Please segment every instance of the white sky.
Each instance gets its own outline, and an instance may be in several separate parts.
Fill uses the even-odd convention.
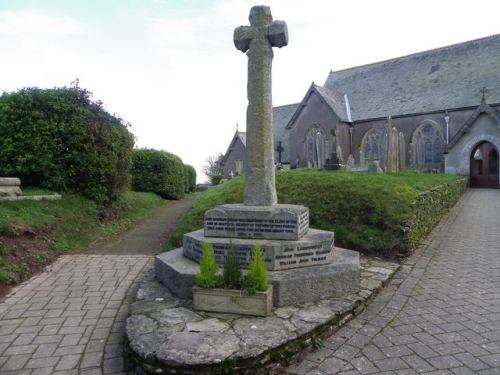
[[[137,146],[161,149],[174,153],[197,169],[199,182],[205,179],[200,170],[209,155],[225,152],[238,122],[240,130],[245,130],[247,57],[233,46],[232,35],[235,27],[248,24],[249,7],[261,4],[270,5],[274,18],[287,21],[290,37],[289,45],[275,52],[273,67],[273,105],[282,105],[301,101],[311,82],[323,84],[330,70],[337,70],[499,33],[500,0],[453,1],[427,0],[414,1],[366,0],[273,0],[258,2],[247,0],[103,0],[72,1],[41,0],[0,0],[0,91],[13,91],[26,86],[50,87],[68,85],[77,77],[81,86],[94,92],[94,98],[102,100],[110,112],[115,113],[132,124]]]

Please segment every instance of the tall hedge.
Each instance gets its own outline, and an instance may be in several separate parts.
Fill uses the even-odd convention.
[[[128,176],[134,139],[127,126],[121,119],[106,112],[100,102],[91,101],[91,92],[76,86],[50,89],[26,88],[14,93],[4,93],[0,98],[0,175],[20,177],[24,185],[34,185],[58,191],[75,191],[85,195],[104,206],[117,200],[128,183]]]
[[[168,199],[179,199],[187,192],[194,191],[193,180],[196,185],[196,173],[192,167],[184,165],[179,157],[165,151],[150,149],[137,149],[133,151],[132,174],[132,188],[136,191],[145,191],[154,192]]]
[[[189,165],[184,165],[185,181],[185,192],[188,193],[194,192],[196,189],[196,177],[197,177],[195,168]]]

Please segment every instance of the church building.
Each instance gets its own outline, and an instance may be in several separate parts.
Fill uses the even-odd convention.
[[[387,170],[392,153],[387,150],[392,141],[393,155],[397,155],[398,169],[409,168],[426,171],[437,171],[470,176],[471,186],[486,187],[499,187],[500,115],[500,34],[480,39],[330,73],[322,86],[312,83],[299,103],[273,108],[273,123],[275,162],[295,167],[324,168],[329,159],[356,168],[362,168],[376,160]],[[237,131],[224,157],[224,172],[227,176],[241,174],[244,158],[245,134]]]

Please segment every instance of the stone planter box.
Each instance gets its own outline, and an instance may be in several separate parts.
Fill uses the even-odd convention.
[[[257,292],[254,294],[250,294],[246,291],[242,290],[207,288],[201,288],[197,286],[192,287],[194,309],[199,310],[215,312],[243,314],[243,315],[266,316],[270,315],[273,304],[273,289],[271,285],[266,292]]]

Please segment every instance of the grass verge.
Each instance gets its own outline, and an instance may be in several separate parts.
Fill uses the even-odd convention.
[[[402,224],[413,216],[414,203],[419,195],[436,187],[457,183],[462,178],[452,175],[409,172],[394,174],[372,174],[366,173],[326,172],[314,170],[297,170],[278,173],[276,177],[279,203],[299,204],[309,207],[311,227],[334,231],[336,245],[360,251],[366,254],[374,254],[392,258],[408,252],[406,248],[409,243],[405,238],[405,229]],[[166,250],[181,246],[183,234],[197,229],[203,226],[203,215],[206,210],[220,204],[242,202],[244,182],[242,178],[236,178],[219,187],[199,194],[191,210],[184,217],[177,229],[165,245]]]
[[[60,254],[85,250],[92,242],[108,240],[116,236],[131,227],[133,223],[148,216],[152,210],[163,205],[166,201],[153,193],[143,193],[127,191],[124,195],[116,214],[110,220],[103,222],[98,219],[98,212],[96,204],[92,201],[79,195],[70,194],[66,195],[59,201],[34,201],[0,202],[0,295],[4,294],[8,287],[21,282],[40,270]],[[30,194],[40,194],[41,189],[23,189],[23,193]],[[51,194],[51,192],[43,190],[43,194]]]

